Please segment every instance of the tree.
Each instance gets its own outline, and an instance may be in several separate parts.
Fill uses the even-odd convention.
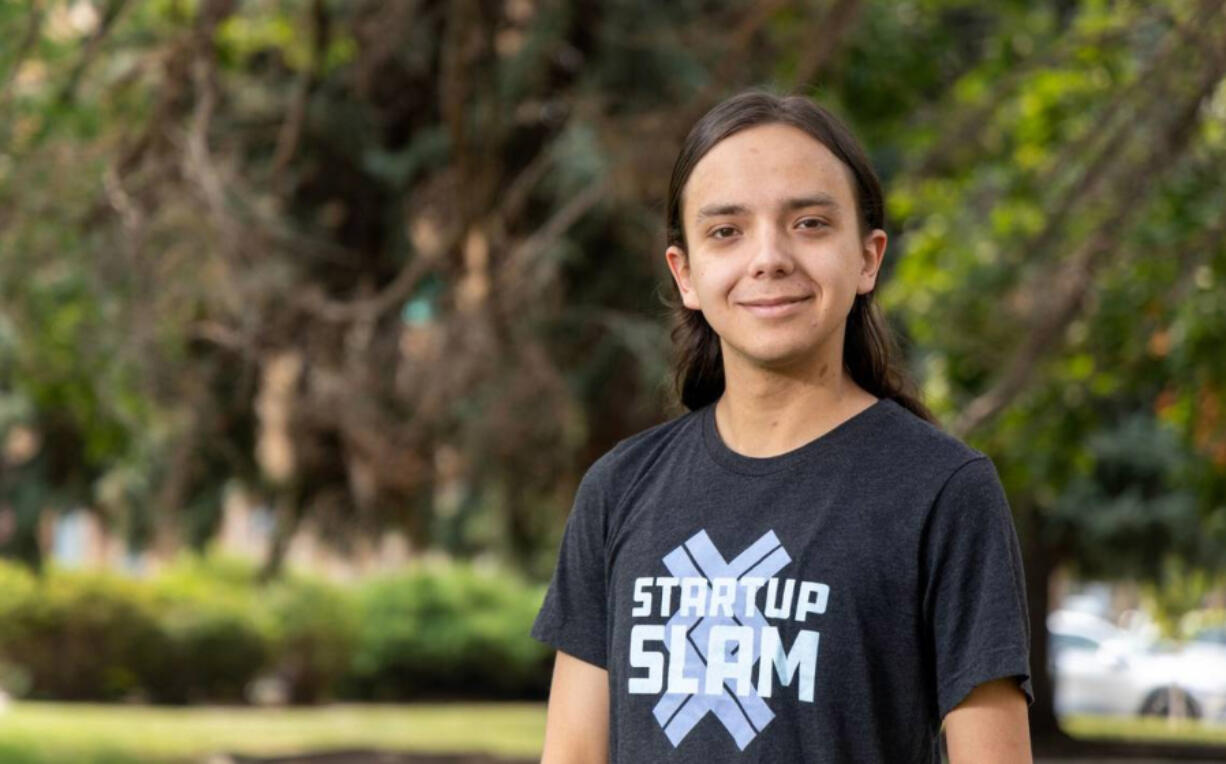
[[[1000,466],[1026,549],[1035,667],[1045,666],[1047,581],[1057,565],[1080,565],[1084,574],[1165,577],[1223,570],[1223,341],[1223,85],[1226,21],[1217,3],[781,1],[719,4],[532,0],[384,3],[367,0],[182,0],[109,3],[0,3],[0,95],[0,433],[14,445],[0,472],[0,500],[16,509],[19,552],[44,510],[79,502],[97,506],[141,544],[206,539],[217,521],[220,485],[234,476],[263,491],[279,517],[265,572],[275,576],[288,534],[308,515],[336,541],[401,526],[417,546],[504,554],[539,574],[550,569],[558,533],[581,469],[618,439],[668,415],[662,224],[669,169],[687,129],[713,103],[750,84],[808,93],[850,121],[867,145],[887,187],[891,240],[880,290],[934,410]],[[1060,740],[1043,671],[1036,671],[1035,737]]]

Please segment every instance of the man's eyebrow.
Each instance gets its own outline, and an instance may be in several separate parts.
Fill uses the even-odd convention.
[[[815,206],[826,207],[834,211],[838,211],[840,207],[833,197],[823,192],[810,195],[790,198],[784,201],[783,206],[786,211],[790,211]],[[714,204],[701,207],[697,214],[696,222],[700,222],[705,219],[711,217],[747,214],[749,210],[747,206],[740,204]]]

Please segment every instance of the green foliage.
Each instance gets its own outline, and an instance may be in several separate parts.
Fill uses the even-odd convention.
[[[386,700],[450,696],[489,697],[541,697],[547,687],[552,651],[527,635],[544,591],[514,576],[461,564],[413,566],[405,572],[344,586],[293,574],[263,587],[256,584],[254,567],[240,560],[185,554],[149,581],[51,568],[40,580],[17,564],[0,562],[0,685],[15,695],[34,698],[112,700],[143,696],[155,702],[245,702],[248,683],[260,676],[278,676],[286,682],[291,703],[316,703],[339,697]]]
[[[1226,538],[1207,536],[1198,522],[1198,507],[1187,476],[1189,454],[1183,449],[1174,430],[1150,417],[1134,415],[1115,429],[1092,436],[1086,444],[1088,459],[1081,464],[1068,488],[1051,509],[1048,532],[1064,548],[1076,543],[1079,552],[1075,561],[1077,573],[1089,578],[1110,577],[1115,570],[1130,569],[1150,581],[1164,580],[1169,550],[1178,548],[1195,557],[1196,564],[1212,564]]]
[[[171,646],[153,684],[149,689],[157,700],[181,702],[209,699],[241,703],[247,685],[271,661],[276,625],[272,615],[259,600],[257,590],[252,587],[252,571],[230,561],[198,560],[184,555],[180,563],[152,581],[151,594],[159,614],[159,623]]]
[[[1176,615],[1194,604],[1182,582],[1226,569],[1225,449],[1220,433],[1224,371],[1221,354],[1208,351],[1224,340],[1220,270],[1224,253],[1218,220],[1224,194],[1217,119],[1206,113],[1184,137],[1167,132],[1171,97],[1187,98],[1196,76],[1181,68],[1190,59],[1163,51],[1182,50],[1167,12],[1186,23],[1195,6],[1146,7],[1085,3],[1066,6],[1060,18],[1039,3],[1017,14],[1017,26],[1000,27],[984,45],[985,55],[940,96],[943,131],[906,139],[920,168],[886,180],[889,209],[901,231],[890,244],[899,261],[881,299],[916,343],[915,359],[929,404],[951,423],[973,403],[1021,379],[1005,410],[967,437],[995,458],[1013,503],[1037,510],[1035,529],[1051,560],[1087,577],[1148,579],[1157,610]],[[1036,340],[1081,273],[1072,263],[1095,245],[1101,248],[1084,294],[1051,336]],[[1138,176],[1144,157],[1173,145],[1169,160]],[[1201,109],[1221,109],[1221,85],[1215,99],[1201,101]],[[1032,360],[1014,367],[1028,345],[1038,349]]]
[[[278,627],[275,672],[288,683],[290,700],[297,703],[313,703],[329,700],[340,682],[349,673],[359,630],[359,615],[355,598],[340,587],[295,576],[285,578],[273,584],[270,591],[262,597]]]
[[[238,5],[181,0],[130,3],[93,45],[87,4],[53,4],[30,47],[20,46],[31,19],[24,4],[0,3],[0,60],[0,443],[22,427],[40,436],[42,448],[25,462],[0,465],[0,502],[17,520],[0,553],[38,564],[37,527],[48,510],[95,505],[139,548],[161,529],[200,543],[215,529],[220,488],[231,478],[259,486],[257,398],[268,352],[296,351],[309,371],[291,416],[303,480],[288,504],[307,517],[319,508],[389,526],[412,514],[416,541],[464,554],[511,551],[525,570],[545,571],[577,470],[620,437],[660,419],[668,359],[659,240],[669,163],[693,119],[720,98],[752,84],[809,94],[847,120],[863,140],[886,188],[890,243],[877,295],[901,334],[928,403],[948,422],[1002,390],[1002,408],[966,437],[992,455],[1015,502],[1026,506],[1054,562],[1078,561],[1086,575],[1161,577],[1169,555],[1207,571],[1226,569],[1226,353],[1226,253],[1221,234],[1226,97],[1208,45],[1220,44],[1223,16],[1212,2],[867,0],[836,39],[824,40],[833,3],[504,3],[490,19],[462,4],[265,0]],[[376,666],[395,635],[350,634],[307,612],[311,595],[287,589],[283,617],[295,622],[303,693],[338,671],[335,657],[352,638]],[[179,583],[208,615],[181,621],[180,639],[251,645],[277,636],[238,627],[251,603]],[[430,504],[428,468],[448,462],[449,500]],[[418,264],[431,280],[430,296],[392,289]],[[582,210],[570,206],[604,180],[612,191]],[[376,313],[320,308],[372,297]],[[1087,281],[1063,312],[1058,298]],[[249,669],[259,650],[238,650]]]
[[[424,567],[371,582],[360,592],[361,628],[354,660],[351,692],[378,700],[444,695],[465,696],[511,696],[526,690],[541,692],[547,687],[547,664],[552,652],[527,636],[543,592],[523,584],[517,577],[457,566]]]
[[[0,562],[0,646],[16,645],[26,638],[26,627],[19,616],[30,608],[37,593],[37,580],[25,566],[9,563]],[[0,688],[14,696],[26,696],[29,692],[32,679],[29,670],[19,663],[4,650],[0,648]]]
[[[1226,607],[1220,607],[1193,609],[1183,614],[1179,622],[1179,632],[1181,637],[1193,637],[1206,630],[1219,630],[1226,627]]]
[[[21,587],[6,595],[3,607],[4,626],[0,634],[0,651],[6,664],[21,668],[23,686],[8,688],[23,691],[30,697],[82,700],[117,700],[139,689],[157,669],[157,661],[170,647],[158,624],[157,613],[147,595],[136,583],[112,576],[52,570],[34,587]],[[10,581],[19,575],[8,569],[2,576]]]
[[[1164,560],[1160,574],[1145,582],[1142,588],[1142,597],[1148,612],[1152,613],[1164,636],[1177,640],[1192,636],[1193,626],[1207,626],[1221,622],[1221,611],[1199,610],[1207,594],[1226,585],[1226,574],[1210,575],[1204,567],[1193,564],[1171,554]]]

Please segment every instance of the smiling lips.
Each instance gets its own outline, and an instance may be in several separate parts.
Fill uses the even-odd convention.
[[[763,317],[770,317],[784,315],[794,310],[800,305],[808,301],[812,296],[803,296],[799,297],[786,297],[766,298],[742,303],[750,312]]]
[[[744,302],[745,305],[760,306],[771,306],[807,299],[807,295],[803,296],[796,296],[792,297],[786,296],[767,298]]]

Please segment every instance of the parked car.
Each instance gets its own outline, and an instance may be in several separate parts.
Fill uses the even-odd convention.
[[[1226,652],[1226,626],[1214,626],[1212,627],[1204,627],[1192,635],[1190,644],[1198,646],[1213,647],[1218,647]]]
[[[1121,629],[1111,622],[1092,614],[1068,610],[1056,610],[1048,616],[1049,660],[1048,670],[1053,678],[1055,710],[1057,714],[1078,713],[1113,715],[1164,715],[1182,712],[1187,717],[1226,721],[1226,651],[1213,648],[1183,647]]]

